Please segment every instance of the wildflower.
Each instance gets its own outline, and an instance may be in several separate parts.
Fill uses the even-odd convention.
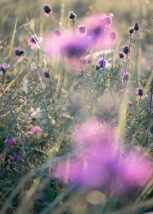
[[[129,74],[128,72],[124,72],[123,75],[123,80],[128,80]]]
[[[50,6],[46,5],[45,5],[43,9],[44,15],[47,16],[51,16],[52,14],[52,10]]]
[[[119,52],[119,56],[120,58],[124,58],[124,54],[121,52]]]
[[[89,42],[94,48],[94,50],[98,50],[110,48],[112,44],[112,40],[109,35],[112,19],[112,15],[106,16],[107,15],[95,14],[88,17],[84,20],[84,24],[86,28],[87,34],[88,39],[89,37]]]
[[[100,58],[98,62],[98,64],[100,68],[104,68],[105,67],[107,62],[105,62],[107,61],[102,58]]]
[[[5,146],[8,147],[12,148],[16,143],[16,140],[12,138],[9,138],[5,140]]]
[[[20,159],[20,155],[18,154],[12,154],[10,158],[12,161],[18,161]]]
[[[45,78],[49,78],[49,72],[44,72],[44,76]]]
[[[70,59],[75,58],[76,60],[85,54],[89,46],[88,40],[84,38],[80,38],[76,36],[71,32],[65,32],[59,37],[58,37],[55,35],[47,36],[44,40],[44,51],[48,57],[55,57],[60,56],[61,58],[66,57]]]
[[[96,66],[96,70],[99,70],[100,68],[97,64]]]
[[[124,46],[122,50],[124,54],[128,55],[129,51],[130,53],[130,48],[127,46],[125,46],[125,48]]]
[[[132,27],[129,31],[130,35],[133,34],[134,30]]]
[[[34,101],[32,100],[30,100],[29,104],[32,105],[34,104]]]
[[[31,134],[36,135],[41,135],[42,133],[42,131],[40,127],[38,126],[34,126],[33,128],[32,126],[31,133]]]
[[[2,153],[0,153],[0,159],[2,159]]]
[[[33,37],[32,35],[30,39],[28,39],[28,43],[31,48],[32,49],[33,49],[37,48],[40,43],[42,40],[42,38],[37,36],[38,35],[33,35]]]
[[[69,14],[69,18],[74,21],[75,17],[76,19],[76,14],[72,11],[70,11]]]
[[[116,193],[127,191],[134,187],[141,187],[147,184],[151,179],[153,175],[153,166],[150,160],[143,155],[135,151],[127,151],[120,153],[123,149],[120,143],[116,143],[115,138],[115,130],[109,126],[105,126],[97,120],[93,119],[80,126],[76,126],[73,137],[74,145],[77,152],[74,158],[67,159],[56,165],[55,170],[55,176],[61,180],[67,182],[77,182],[79,186],[83,186],[87,188],[100,187],[105,188],[109,191]]]
[[[134,27],[134,30],[137,31],[139,30],[139,24],[137,22]]]
[[[36,205],[41,206],[43,204],[44,196],[43,194],[38,194],[36,198],[35,203]]]
[[[0,68],[1,73],[4,74],[5,74],[9,66],[8,64],[4,63],[3,63]]]
[[[20,48],[16,48],[14,54],[15,54],[15,58],[18,59],[22,56],[24,55],[24,51]]]

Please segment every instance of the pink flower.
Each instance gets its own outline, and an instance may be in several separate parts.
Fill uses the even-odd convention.
[[[54,175],[66,183],[71,182],[76,182],[79,186],[83,186],[89,188],[98,187],[105,188],[109,191],[119,194],[124,192],[129,191],[133,188],[141,187],[145,185],[150,181],[153,176],[153,166],[150,160],[142,154],[135,151],[123,153],[123,149],[120,144],[115,141],[115,133],[114,129],[108,126],[105,126],[97,120],[93,119],[88,121],[84,124],[76,127],[74,133],[73,138],[75,145],[76,150],[76,154],[74,158],[67,159],[56,165]]]
[[[81,38],[73,33],[74,32],[65,32],[60,35],[61,36],[56,36],[55,34],[49,35],[51,36],[46,36],[46,38],[44,40],[44,51],[46,55],[50,58],[54,57],[62,59],[64,57],[66,57],[69,61],[70,64],[74,64],[75,65],[80,64],[80,58],[84,56],[86,53],[90,45],[90,44],[86,38]]]
[[[32,50],[33,49],[38,48],[38,45],[42,42],[42,38],[37,36],[38,35],[34,35],[32,36],[30,37],[32,38],[28,39],[28,43]]]
[[[42,135],[42,131],[40,127],[38,126],[34,126],[33,128],[32,126],[31,133],[31,134],[36,135]]]
[[[1,73],[4,74],[5,74],[10,65],[5,63],[3,63],[0,68]]]
[[[112,16],[114,15],[110,14],[109,16],[99,14],[95,14],[86,18],[83,22],[87,30],[87,33],[90,39],[90,42],[94,48],[94,50],[98,50],[110,48],[112,43],[112,39],[109,34],[111,26],[112,20]]]

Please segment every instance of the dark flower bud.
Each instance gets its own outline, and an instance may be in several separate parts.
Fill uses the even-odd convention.
[[[22,56],[24,53],[24,51],[22,50],[17,49],[16,51],[15,49],[15,55],[18,56]]]
[[[130,51],[129,47],[127,46],[125,46],[122,51],[123,51],[124,54],[128,54]]]
[[[132,27],[129,31],[130,34],[133,34],[134,31]]]
[[[44,76],[47,78],[49,78],[49,73],[48,72],[44,72]]]
[[[73,20],[76,18],[76,15],[72,10],[69,14],[69,18]]]
[[[138,89],[138,94],[140,97],[143,96],[143,90],[142,89]]]
[[[119,56],[120,58],[124,58],[124,54],[121,52],[119,52]]]
[[[134,30],[137,31],[139,30],[139,26],[137,22],[134,27]]]
[[[97,64],[96,66],[96,70],[99,70],[100,68]]]
[[[46,5],[45,7],[44,5],[44,12],[48,14],[52,13],[51,12],[51,8],[50,7]]]

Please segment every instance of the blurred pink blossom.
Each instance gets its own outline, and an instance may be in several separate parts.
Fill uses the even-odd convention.
[[[95,119],[93,119],[88,121],[84,124],[80,126],[78,124],[76,127],[73,136],[73,140],[75,145],[76,153],[75,157],[66,160],[58,164],[55,169],[55,176],[61,180],[65,182],[76,182],[80,186],[89,187],[87,188],[98,187],[107,188],[107,190],[116,193],[121,193],[127,191],[129,191],[133,188],[141,187],[145,185],[150,181],[153,176],[153,166],[150,160],[142,154],[135,151],[130,152],[126,152],[119,143],[115,141],[115,130],[109,126],[105,126],[101,123]]]

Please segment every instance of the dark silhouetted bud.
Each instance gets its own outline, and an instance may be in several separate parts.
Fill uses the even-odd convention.
[[[130,51],[129,47],[127,46],[125,46],[122,51],[123,51],[124,54],[128,54]]]
[[[76,18],[76,15],[72,10],[69,14],[69,18],[73,20]]]
[[[49,78],[49,73],[48,72],[44,72],[44,76],[47,78]]]
[[[139,26],[137,22],[134,27],[134,30],[137,31],[139,30]]]
[[[121,52],[119,52],[119,56],[120,58],[124,58],[124,54]]]
[[[128,33],[133,34],[134,31],[133,28],[128,31],[130,32]]]

